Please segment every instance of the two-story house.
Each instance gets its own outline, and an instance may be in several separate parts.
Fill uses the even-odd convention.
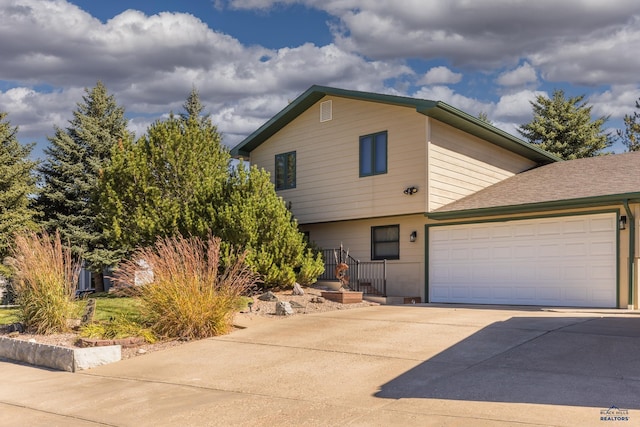
[[[270,172],[278,193],[289,205],[302,230],[321,248],[335,248],[343,244],[354,258],[369,261],[386,260],[386,295],[428,302],[597,307],[625,307],[637,305],[637,220],[640,216],[640,153],[616,155],[567,162],[442,102],[325,87],[313,86],[231,150],[235,157],[244,158]]]

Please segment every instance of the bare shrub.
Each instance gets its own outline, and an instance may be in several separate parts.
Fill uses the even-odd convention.
[[[196,237],[186,238],[179,236],[161,239],[152,248],[143,248],[136,251],[131,259],[122,263],[119,267],[115,280],[121,288],[138,297],[141,303],[141,314],[158,336],[169,338],[181,337],[186,338],[202,338],[224,334],[230,331],[234,315],[242,301],[242,297],[257,281],[259,276],[244,264],[246,253],[239,254],[231,265],[222,268],[220,264],[220,238],[210,236],[206,242]],[[134,285],[140,282],[141,266],[146,266],[143,272],[144,284]]]
[[[19,309],[19,317],[28,329],[38,334],[47,334],[68,331],[68,320],[78,317],[78,307],[74,302],[76,286],[81,265],[72,257],[70,248],[63,246],[58,232],[52,237],[46,233],[38,234],[33,232],[16,235],[11,266],[16,270],[13,279],[13,287]]]

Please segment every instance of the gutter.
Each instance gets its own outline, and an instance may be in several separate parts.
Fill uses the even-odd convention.
[[[632,212],[629,206],[629,200],[624,198],[623,203],[627,215],[629,219],[629,244],[628,267],[628,292],[629,292],[628,309],[635,309],[634,294],[634,277],[635,255],[635,220]]]
[[[640,192],[624,193],[600,196],[594,196],[572,199],[565,199],[514,205],[508,205],[447,211],[438,211],[425,213],[426,217],[437,220],[471,218],[475,217],[527,213],[561,209],[572,209],[603,206],[620,203],[622,198],[623,203],[631,201],[635,202],[640,201]],[[629,220],[633,217],[629,215]]]

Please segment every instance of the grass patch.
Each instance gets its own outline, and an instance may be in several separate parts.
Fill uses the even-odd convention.
[[[15,323],[19,321],[19,310],[16,308],[4,308],[0,310],[0,325],[5,325]]]
[[[99,322],[103,321],[107,321],[118,318],[125,318],[131,320],[139,320],[140,314],[140,307],[138,302],[136,299],[128,297],[110,297],[96,296],[96,308],[94,320]]]

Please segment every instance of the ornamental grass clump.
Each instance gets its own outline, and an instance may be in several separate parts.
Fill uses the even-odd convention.
[[[11,266],[16,270],[13,279],[13,286],[18,306],[18,316],[29,331],[39,334],[48,334],[68,331],[69,327],[69,320],[79,317],[78,306],[74,303],[76,286],[81,265],[72,256],[70,248],[63,246],[58,232],[52,237],[46,233],[39,234],[33,232],[16,235],[12,253]]]
[[[220,266],[220,251],[221,239],[210,236],[206,242],[196,237],[186,238],[179,236],[161,239],[152,247],[137,250],[131,259],[121,264],[115,281],[139,298],[142,318],[146,321],[157,336],[167,338],[199,339],[228,333],[232,326],[233,317],[242,301],[242,297],[257,281],[259,276],[244,264],[246,253],[239,254],[231,264],[224,267]]]

